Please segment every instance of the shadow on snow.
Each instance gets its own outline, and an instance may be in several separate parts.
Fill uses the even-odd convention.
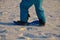
[[[21,26],[39,26],[39,22],[40,21],[36,20],[32,22],[28,22],[27,25],[18,25]],[[0,25],[7,25],[11,26],[15,26],[17,25],[11,22],[0,22]]]

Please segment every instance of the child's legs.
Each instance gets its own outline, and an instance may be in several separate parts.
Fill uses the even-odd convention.
[[[24,0],[23,0],[20,5],[20,21],[27,22],[28,20],[28,8],[34,3]]]
[[[34,0],[35,2],[34,3],[36,11],[38,18],[39,20],[40,18],[43,22],[47,22],[46,21],[44,13],[44,10],[42,8],[42,1],[44,0]]]

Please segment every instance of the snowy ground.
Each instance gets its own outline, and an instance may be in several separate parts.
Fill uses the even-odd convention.
[[[60,0],[44,0],[43,5],[44,11],[45,9],[46,22],[46,26],[41,27],[40,25],[40,27],[36,26],[22,26],[14,25],[12,24],[14,20],[19,20],[19,15],[20,17],[19,12],[20,12],[19,9],[19,5],[21,1],[22,0],[0,0],[0,40],[60,40]],[[28,10],[31,12],[29,12],[31,16],[29,20],[29,22],[31,22],[37,19],[37,18],[34,8],[35,10],[34,5]]]

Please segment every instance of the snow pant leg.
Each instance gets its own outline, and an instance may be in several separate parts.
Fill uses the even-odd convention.
[[[34,0],[34,3],[36,12],[38,19],[41,19],[43,21],[41,22],[46,22],[45,15],[44,14],[44,10],[42,8],[42,4],[43,0]]]
[[[20,21],[27,22],[28,20],[28,12],[29,14],[28,10],[31,5],[32,7],[32,2],[29,0],[30,1],[23,0],[20,5]]]

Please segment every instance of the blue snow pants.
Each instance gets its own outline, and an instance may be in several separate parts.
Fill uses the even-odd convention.
[[[20,21],[27,22],[28,21],[27,16],[28,18],[28,12],[29,14],[28,9],[34,4],[36,12],[38,19],[40,19],[44,22],[46,22],[45,18],[44,11],[42,8],[42,4],[43,0],[22,0],[22,2],[20,4]]]

